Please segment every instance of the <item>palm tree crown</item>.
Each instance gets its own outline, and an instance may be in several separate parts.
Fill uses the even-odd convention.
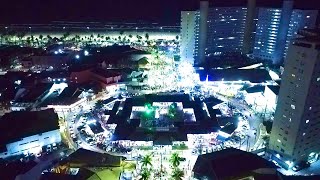
[[[150,154],[149,154],[145,156],[144,156],[141,161],[142,165],[142,167],[147,167],[148,165],[152,166],[152,162],[151,164],[152,159]]]
[[[170,162],[171,162],[173,167],[175,168],[179,166],[180,164],[181,158],[178,153],[174,153],[171,155]]]

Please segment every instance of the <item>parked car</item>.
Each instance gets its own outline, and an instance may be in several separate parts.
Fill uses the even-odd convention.
[[[301,162],[297,164],[291,169],[296,172],[302,170],[302,169],[310,167],[310,163],[306,162]]]

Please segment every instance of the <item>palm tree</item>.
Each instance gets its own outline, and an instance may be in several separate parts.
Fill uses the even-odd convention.
[[[148,180],[149,179],[151,175],[150,170],[146,169],[148,168],[144,168],[140,171],[141,175],[140,173],[141,177],[140,180]]]
[[[147,168],[148,164],[150,166],[152,166],[151,160],[152,162],[151,154],[147,154],[149,155],[146,155],[142,158],[141,163],[142,163],[142,167]]]
[[[95,110],[98,110],[102,109],[104,105],[103,100],[98,100],[95,104]]]
[[[173,180],[182,180],[183,176],[184,176],[184,172],[180,169],[179,168],[175,168],[173,171],[171,176]]]
[[[177,168],[180,164],[181,158],[178,153],[173,153],[171,156],[170,160],[169,160],[174,168]]]
[[[43,34],[39,35],[39,38],[41,45],[43,41],[43,35],[41,35]]]
[[[149,40],[149,34],[147,32],[145,35],[146,40]]]
[[[19,38],[20,43],[22,43],[22,39],[25,35],[25,32],[21,32],[23,31],[17,33],[18,40]]]

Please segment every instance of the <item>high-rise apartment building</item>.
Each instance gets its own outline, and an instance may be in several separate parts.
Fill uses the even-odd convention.
[[[305,28],[314,28],[318,12],[317,10],[302,10],[296,9],[292,10],[293,2],[289,0],[285,0],[282,8],[259,8],[258,19],[256,27],[256,32],[253,50],[253,57],[262,59],[268,61],[272,62],[274,64],[281,64],[286,56],[287,49],[289,44],[292,39],[297,38],[297,34],[298,30]]]
[[[311,36],[296,39],[290,44],[285,62],[284,71],[281,84],[272,130],[270,138],[269,147],[279,158],[288,164],[296,163],[302,161],[312,161],[318,158],[318,154],[320,151],[320,141],[319,137],[320,123],[320,34],[318,33]]]
[[[195,40],[196,12],[194,11],[182,11],[181,14],[181,30],[180,55],[181,59],[192,64],[194,63],[194,54],[195,44]]]
[[[200,61],[204,61],[202,55],[200,59],[199,56],[205,52],[205,56],[218,56],[227,53],[239,53],[252,54],[254,58],[259,58],[276,64],[282,62],[286,54],[287,48],[290,40],[297,37],[297,31],[303,28],[314,28],[318,12],[317,10],[306,10],[292,9],[293,1],[285,0],[282,8],[271,8],[263,7],[255,8],[255,0],[248,0],[248,7],[217,7],[203,8],[205,4],[202,2],[202,7],[205,11],[200,10],[181,12],[181,56],[183,61],[183,52],[186,52],[185,47],[194,48],[193,52],[193,60]],[[186,33],[191,31],[192,27],[186,25],[188,20],[189,25],[192,24],[187,17],[187,12],[195,14],[194,23],[194,34]],[[194,37],[194,47],[187,43],[185,43]],[[203,17],[207,13],[206,26],[204,24],[204,18],[200,21],[201,13]],[[202,32],[200,27],[206,27],[208,30]],[[191,59],[190,54],[187,59]]]

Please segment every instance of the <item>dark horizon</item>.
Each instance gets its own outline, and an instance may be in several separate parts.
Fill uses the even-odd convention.
[[[150,22],[158,22],[163,24],[174,25],[180,21],[180,10],[197,9],[200,0],[103,0],[90,1],[86,0],[67,0],[69,1],[57,0],[54,1],[50,0],[46,1],[40,0],[27,0],[23,1],[15,0],[4,2],[4,3],[0,8],[0,23],[5,24],[40,23],[49,23],[53,21],[66,21],[85,22],[89,21],[98,22],[120,22],[124,21],[129,22],[137,22],[141,21]],[[246,0],[209,0],[212,6],[246,6]],[[295,0],[295,8],[308,9],[320,9],[320,3],[315,0]],[[257,0],[257,6],[281,7],[282,0]]]

